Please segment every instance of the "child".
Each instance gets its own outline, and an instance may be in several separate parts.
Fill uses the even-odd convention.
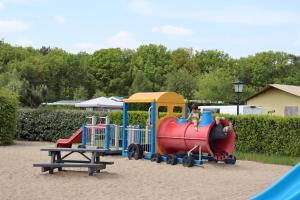
[[[198,108],[194,103],[191,108],[192,108],[191,112],[188,117],[187,120],[191,119],[194,125],[195,131],[198,131],[198,125],[200,118],[200,114],[201,114],[198,110]]]
[[[229,125],[224,127],[223,130],[223,131],[226,136],[233,130],[232,124],[230,121]],[[217,125],[219,125],[221,122],[221,120],[225,120],[225,118],[223,117],[217,117],[215,118],[216,124]]]

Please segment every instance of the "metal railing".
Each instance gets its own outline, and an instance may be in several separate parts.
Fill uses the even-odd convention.
[[[133,143],[136,144],[140,144],[145,152],[150,152],[150,129],[146,128],[145,129],[138,127],[140,126],[134,126],[130,125],[126,127],[127,138],[127,142],[128,146]]]

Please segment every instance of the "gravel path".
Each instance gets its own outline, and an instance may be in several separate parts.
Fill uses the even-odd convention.
[[[33,168],[31,164],[36,163],[48,162],[50,158],[47,153],[39,151],[40,148],[53,147],[54,143],[36,142],[17,142],[16,146],[0,147],[0,199],[4,200],[8,199],[17,200],[53,199],[58,200],[62,199],[83,200],[87,199],[91,200],[95,199],[99,200],[111,199],[109,200],[132,199],[154,199],[165,200],[182,199],[186,200],[193,199],[197,200],[206,199],[210,199],[214,200],[219,199],[225,200],[240,199],[247,199],[259,192],[272,183],[292,167],[278,165],[264,164],[248,161],[237,161],[236,165],[226,165],[222,163],[205,163],[200,167],[186,168],[181,165],[169,166],[164,163],[158,164],[145,160],[128,160],[122,157],[105,157],[104,160],[115,161],[115,165],[109,166],[99,174],[97,174],[91,177],[87,175],[86,168],[70,170],[57,173],[50,175],[47,173],[41,173],[40,168]]]

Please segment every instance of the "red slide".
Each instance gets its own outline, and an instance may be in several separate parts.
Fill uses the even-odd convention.
[[[66,148],[70,148],[72,147],[72,143],[81,143],[82,141],[82,128],[79,129],[70,137],[66,139],[58,139],[56,143],[56,147]],[[105,124],[100,124],[100,123],[96,125],[98,129],[99,128],[104,128],[105,126]]]
[[[58,139],[56,143],[56,147],[69,148],[73,147],[72,146],[72,143],[81,143],[82,139],[82,128],[79,129],[70,137],[66,139]]]

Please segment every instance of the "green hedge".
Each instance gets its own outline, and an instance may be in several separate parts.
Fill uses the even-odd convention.
[[[8,145],[13,143],[13,138],[14,140],[16,130],[17,122],[18,102],[17,97],[7,91],[0,91],[0,145]]]
[[[252,153],[260,153],[276,155],[296,156],[300,156],[300,117],[290,117],[268,116],[257,116],[253,115],[235,116],[229,115],[224,117],[226,117],[232,121],[237,136],[236,145],[236,150],[241,152]]]
[[[300,155],[300,117],[286,117],[264,116],[253,116],[249,115],[245,116],[238,116],[226,115],[224,116],[232,121],[237,137],[235,149],[240,152],[255,153],[261,153],[277,155],[298,156]],[[19,118],[17,135],[19,139],[47,141],[55,141],[59,138],[68,138],[73,132],[79,128],[86,119],[86,113],[82,111],[63,111],[42,109],[28,110],[21,110],[19,113]],[[147,112],[143,111],[132,111],[128,113],[128,124],[132,125],[139,124],[145,125],[147,117]],[[122,112],[111,112],[110,115],[111,124],[122,124]]]
[[[17,139],[35,141],[55,141],[59,138],[67,138],[85,122],[87,114],[84,112],[68,110],[42,109],[21,109],[19,112],[17,131]]]

